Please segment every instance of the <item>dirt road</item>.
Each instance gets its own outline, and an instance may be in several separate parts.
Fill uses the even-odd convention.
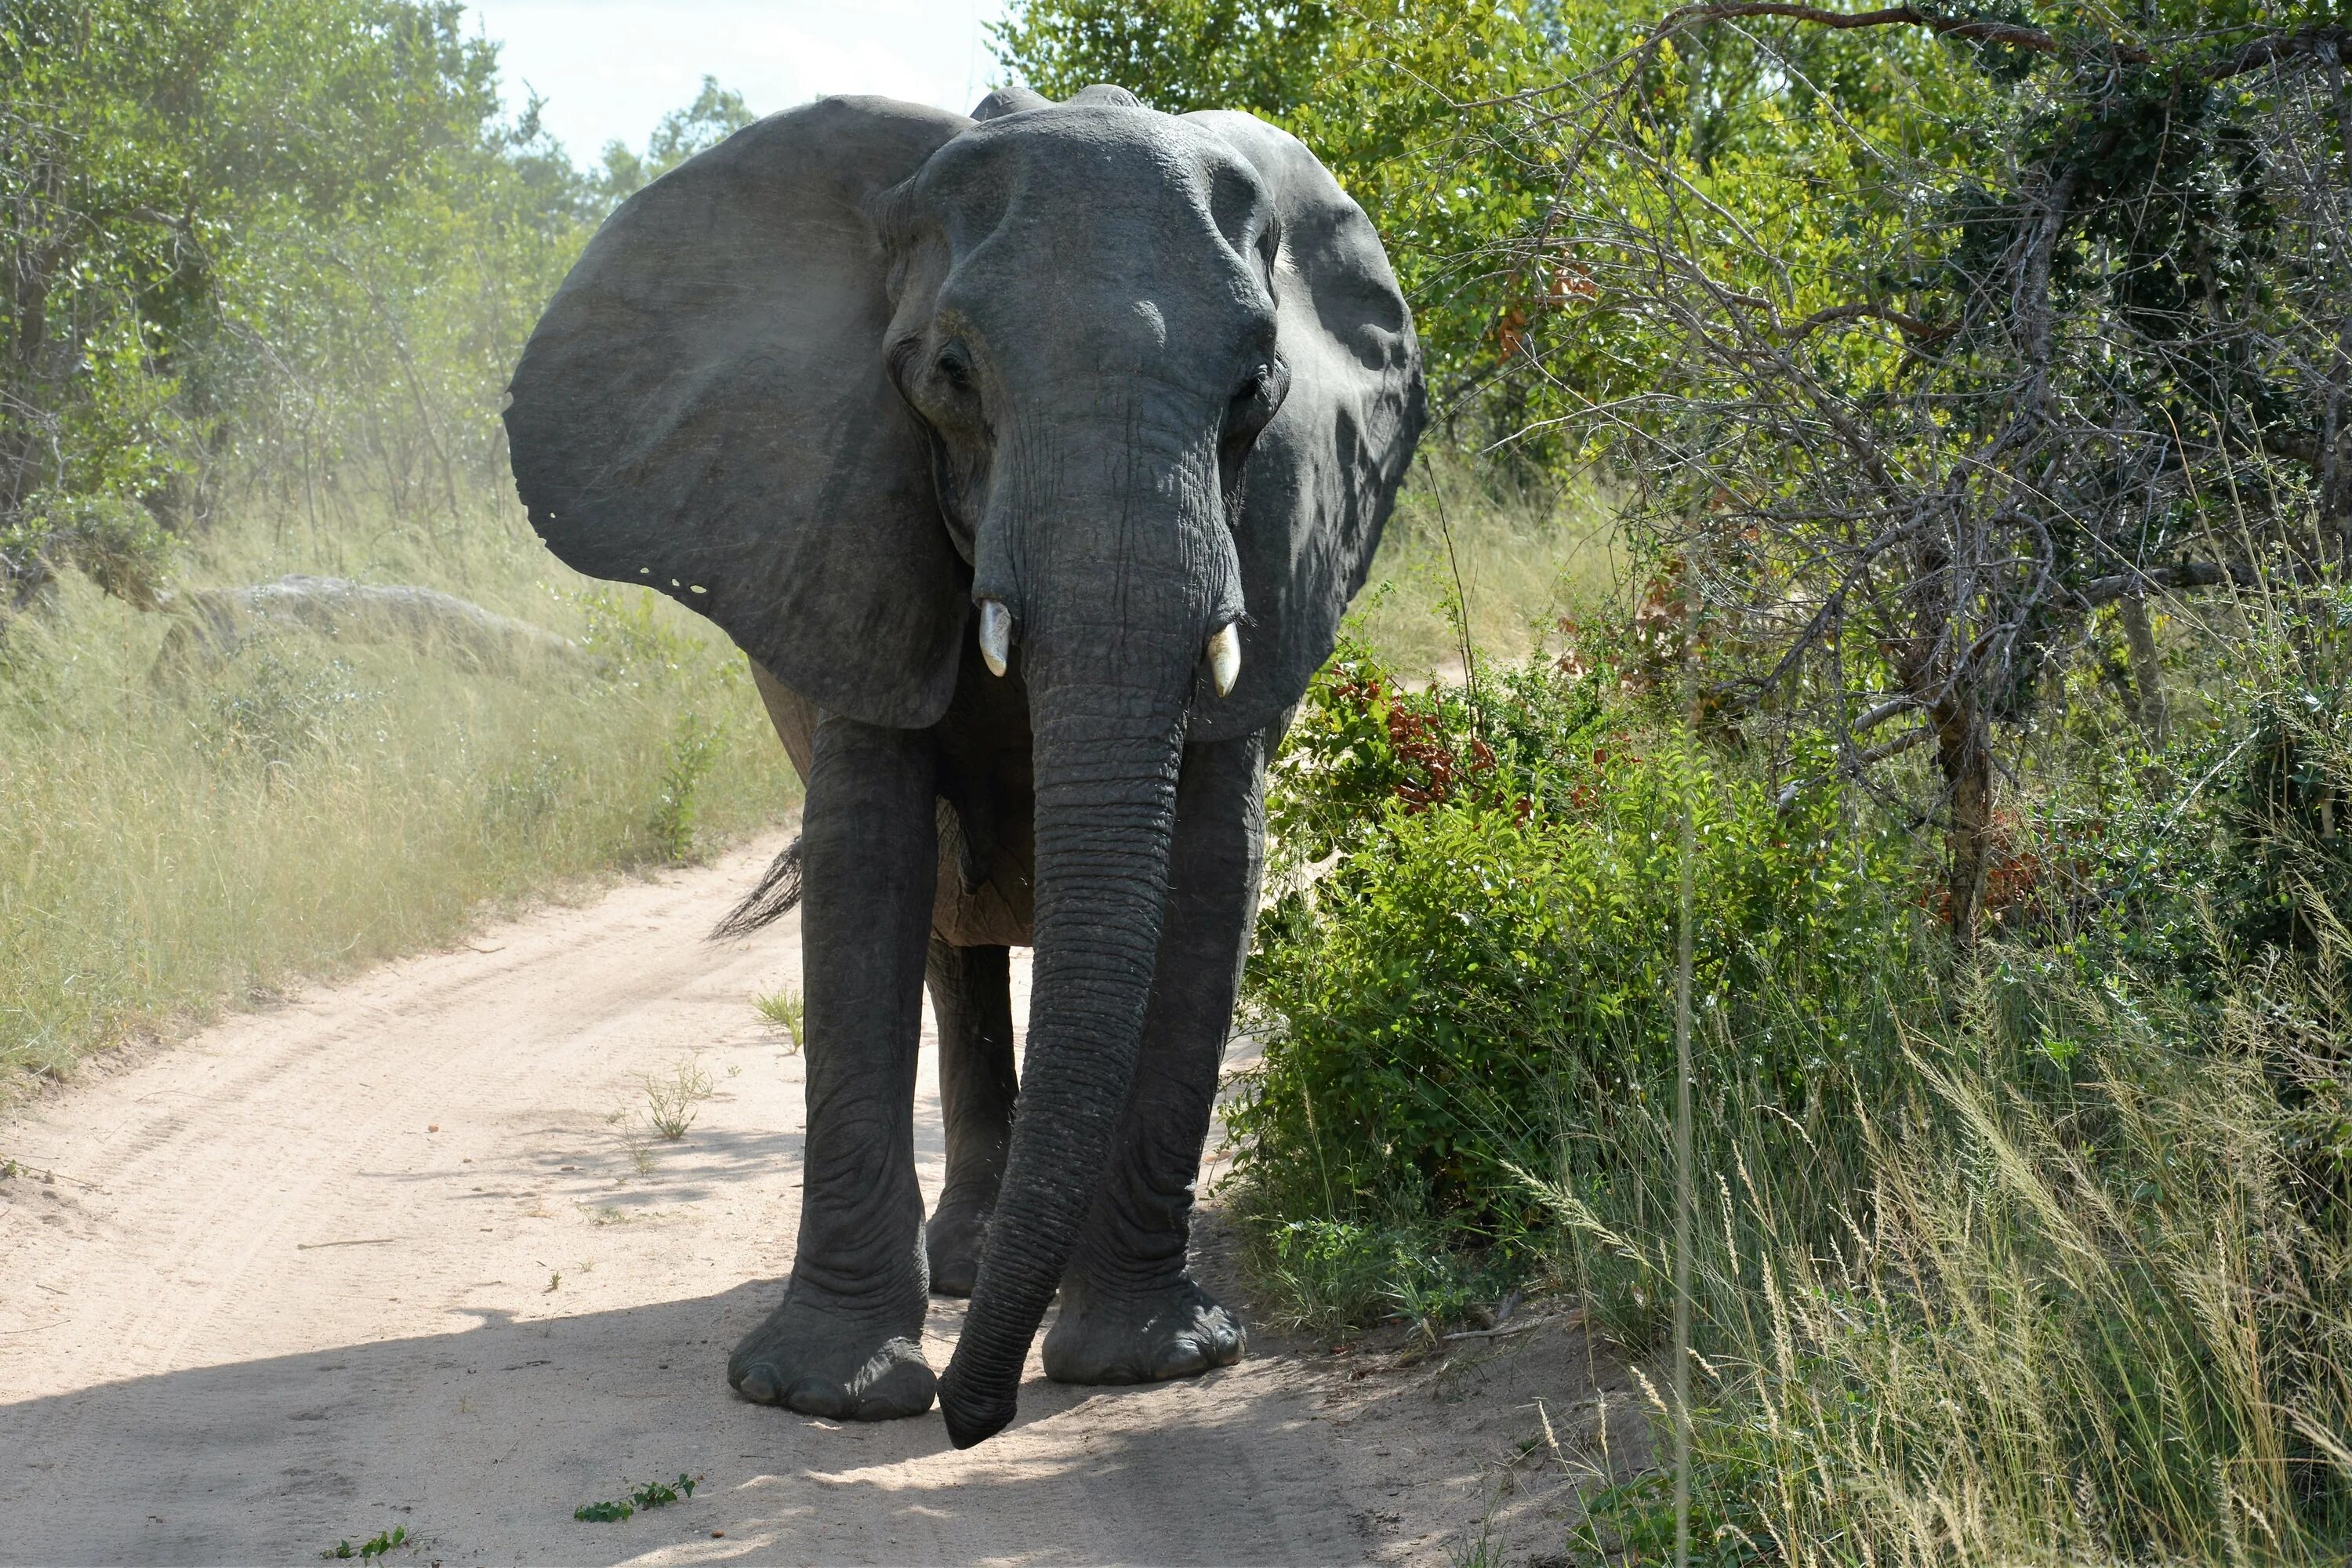
[[[846,1426],[740,1402],[723,1382],[724,1353],[772,1303],[790,1263],[800,1183],[802,1065],[749,1005],[753,994],[797,981],[797,927],[721,946],[701,940],[773,844],[493,929],[467,943],[248,1015],[37,1103],[0,1127],[0,1151],[21,1173],[0,1182],[0,1563],[299,1562],[402,1526],[408,1541],[388,1563],[1328,1563],[1446,1560],[1494,1520],[1521,1562],[1559,1549],[1564,1466],[1509,1464],[1547,1412],[1571,1447],[1590,1436],[1596,1399],[1633,1414],[1580,1336],[1552,1328],[1409,1369],[1374,1353],[1336,1357],[1259,1333],[1243,1364],[1197,1380],[1128,1391],[1063,1388],[1032,1368],[1015,1427],[968,1454],[950,1450],[937,1418]],[[652,1135],[644,1079],[669,1078],[691,1062],[712,1086],[682,1140]],[[617,1523],[575,1523],[574,1508],[683,1473],[701,1478],[690,1500]],[[927,1037],[917,1135],[927,1196],[941,1175],[933,1051]],[[944,1366],[962,1304],[936,1301],[925,1348]],[[1212,1224],[1203,1268],[1223,1274]]]

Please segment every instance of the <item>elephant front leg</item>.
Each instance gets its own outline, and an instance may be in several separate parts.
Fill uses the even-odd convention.
[[[1136,1071],[1111,1163],[1060,1289],[1060,1312],[1044,1344],[1044,1369],[1057,1381],[1090,1384],[1139,1383],[1190,1375],[1238,1360],[1245,1340],[1238,1319],[1191,1278],[1186,1266],[1195,1185],[1254,919],[1262,867],[1265,741],[1255,737],[1188,747],[1181,774],[1168,909]]]
[[[935,758],[929,734],[868,726],[828,713],[817,723],[804,807],[803,930],[806,1038],[804,1177],[797,1250],[782,1303],[734,1350],[729,1381],[746,1398],[833,1418],[879,1419],[918,1415],[932,1405],[936,1381],[919,1349],[928,1304],[921,1203],[913,1158],[912,1111],[926,952],[936,876]]]
[[[947,1163],[945,1184],[925,1233],[931,1289],[943,1296],[969,1297],[975,1280],[987,1223],[995,1205],[1008,1150],[1017,1092],[1010,997],[1009,949],[1000,945],[957,947],[934,935],[929,945],[928,981],[939,1033],[939,1066]]]

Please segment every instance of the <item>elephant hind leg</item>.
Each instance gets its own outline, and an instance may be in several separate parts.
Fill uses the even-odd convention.
[[[946,1182],[925,1233],[931,1291],[961,1298],[971,1293],[1005,1163],[1017,1093],[1010,995],[1009,948],[1002,946],[956,947],[934,934],[928,951],[927,979],[939,1030],[940,1086],[947,1154]]]

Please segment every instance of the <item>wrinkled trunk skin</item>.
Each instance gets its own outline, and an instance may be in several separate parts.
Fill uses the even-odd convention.
[[[939,1394],[951,1440],[963,1448],[992,1436],[1012,1419],[1022,1367],[1104,1174],[1137,1057],[1162,923],[1184,719],[1182,695],[1189,665],[1155,692],[1139,685],[1034,686],[1037,900],[1034,996],[1011,1155],[964,1328]]]
[[[999,505],[977,531],[974,594],[1003,597],[1016,618],[1015,658],[1029,695],[1034,787],[1034,970],[1018,1118],[963,1331],[938,1395],[950,1435],[959,1448],[985,1440],[1012,1420],[1022,1367],[1106,1172],[1138,1056],[1167,902],[1177,783],[1189,710],[1208,632],[1242,613],[1237,560],[1220,501],[1213,428],[1133,403],[1133,382],[1116,378],[1095,406],[1018,425],[1001,438]]]

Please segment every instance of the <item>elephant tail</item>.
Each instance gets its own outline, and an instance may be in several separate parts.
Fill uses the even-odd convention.
[[[803,891],[803,840],[796,837],[772,861],[751,891],[710,931],[709,940],[717,941],[746,937],[782,917],[799,903]]]

